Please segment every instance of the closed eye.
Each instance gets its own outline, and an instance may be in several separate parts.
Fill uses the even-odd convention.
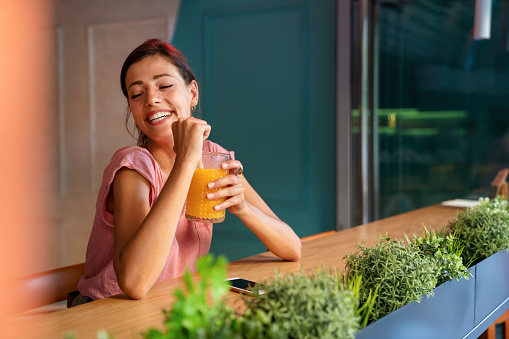
[[[169,85],[165,86],[162,86],[159,88],[163,89],[172,87],[174,85]]]
[[[130,99],[135,99],[141,96],[142,94],[141,92],[140,94],[136,94],[131,96]]]

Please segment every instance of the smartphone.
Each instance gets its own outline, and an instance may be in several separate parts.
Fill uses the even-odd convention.
[[[235,278],[231,278],[227,279],[231,284],[230,289],[233,291],[241,293],[251,294],[252,293],[263,294],[266,292],[263,288],[264,284],[261,288],[256,291],[248,290],[248,288],[250,288],[254,287],[256,283],[252,281],[236,277]]]

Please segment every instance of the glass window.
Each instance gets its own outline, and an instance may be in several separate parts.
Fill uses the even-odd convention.
[[[493,0],[490,40],[472,40],[475,0],[402,0],[398,1],[380,1],[374,30],[378,41],[375,53],[378,61],[374,66],[378,77],[376,110],[378,125],[375,137],[378,142],[378,164],[373,165],[379,176],[378,218],[382,218],[454,198],[476,198],[489,194],[491,182],[499,170],[509,167],[509,95],[508,9],[503,0]],[[353,109],[353,121],[356,122],[357,111]]]

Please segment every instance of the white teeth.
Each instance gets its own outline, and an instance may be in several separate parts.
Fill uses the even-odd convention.
[[[149,119],[150,122],[153,122],[161,120],[171,115],[170,114],[169,112],[160,112],[151,116]]]

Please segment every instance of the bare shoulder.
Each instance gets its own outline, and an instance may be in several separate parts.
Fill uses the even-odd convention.
[[[114,180],[111,186],[106,202],[106,210],[115,216],[115,209],[118,213],[119,208],[130,206],[141,203],[148,206],[148,202],[150,191],[150,183],[140,174],[134,170],[126,168],[121,168],[115,175]]]
[[[141,196],[148,199],[148,195],[150,192],[150,184],[147,179],[142,176],[141,174],[134,170],[126,168],[121,168],[116,174],[112,186],[115,197],[125,195],[135,197]]]

